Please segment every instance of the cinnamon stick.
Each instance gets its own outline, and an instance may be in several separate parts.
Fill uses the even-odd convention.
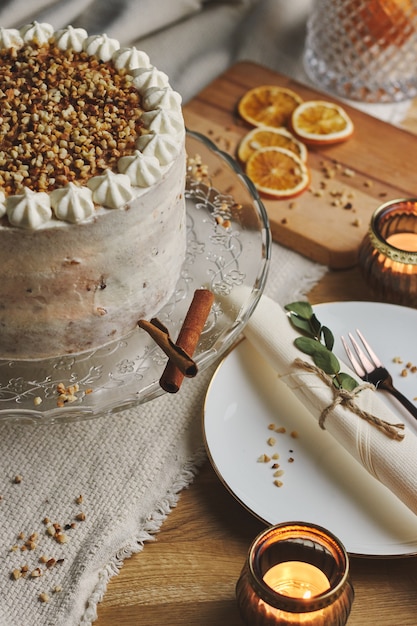
[[[171,340],[168,329],[157,318],[153,318],[149,321],[142,319],[138,321],[138,326],[147,332],[155,342],[182,373],[187,377],[194,377],[197,373],[197,366],[190,356],[179,346],[178,346]]]
[[[194,353],[212,306],[214,299],[214,294],[205,288],[196,290],[175,344],[191,357]],[[184,378],[184,374],[179,368],[172,358],[170,358],[164,370],[159,382],[160,386],[166,391],[170,393],[175,393],[179,391]]]

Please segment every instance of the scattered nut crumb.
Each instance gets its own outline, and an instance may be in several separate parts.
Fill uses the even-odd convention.
[[[79,387],[78,383],[66,387],[62,382],[57,384],[56,390],[58,394],[57,405],[58,407],[62,407],[66,403],[70,403],[74,402],[79,398],[75,395],[79,391]]]
[[[264,463],[268,463],[271,459],[268,455],[264,454],[263,454],[259,457],[258,458],[258,462]]]
[[[276,487],[280,487],[279,488],[283,486],[283,482],[280,480],[277,479],[273,481],[273,483]]]
[[[33,401],[35,406],[39,406],[42,402],[42,398],[40,396],[36,396]]]
[[[20,484],[21,483],[23,479],[21,475],[16,475],[14,478],[13,482],[16,484]]]
[[[40,593],[38,597],[41,602],[44,603],[48,603],[49,601],[49,597],[47,593],[43,592],[41,593]]]
[[[267,444],[270,446],[274,446],[276,442],[276,439],[274,437],[270,437],[269,439],[268,437]]]
[[[37,578],[42,576],[42,572],[40,568],[39,567],[35,569],[30,573],[31,578]]]

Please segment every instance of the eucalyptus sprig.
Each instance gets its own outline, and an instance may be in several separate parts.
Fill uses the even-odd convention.
[[[289,303],[284,308],[290,313],[289,318],[292,325],[296,330],[301,331],[302,335],[294,340],[295,346],[302,352],[311,356],[315,365],[331,377],[334,385],[338,389],[342,388],[346,390],[351,391],[358,386],[358,382],[348,374],[340,371],[340,363],[336,356],[332,351],[334,346],[334,338],[333,334],[329,328],[321,324],[314,312],[312,307],[309,302],[305,301]]]

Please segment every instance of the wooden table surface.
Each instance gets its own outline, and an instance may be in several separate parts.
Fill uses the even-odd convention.
[[[182,492],[177,506],[168,517],[154,541],[146,544],[143,551],[126,560],[119,575],[111,580],[103,600],[99,605],[96,626],[158,626],[165,624],[172,626],[243,626],[235,600],[235,586],[251,542],[264,526],[235,501],[220,481],[207,460],[190,487]],[[348,626],[417,626],[417,556],[399,559],[381,559],[351,558],[351,577],[355,591],[355,598],[348,622]],[[328,272],[309,294],[310,302],[315,303],[342,300],[368,300],[367,290],[356,268]],[[409,130],[417,131],[417,104],[412,104],[404,124]]]

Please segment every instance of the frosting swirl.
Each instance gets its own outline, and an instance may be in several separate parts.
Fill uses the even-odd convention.
[[[134,186],[143,187],[153,186],[162,176],[160,164],[158,160],[155,156],[148,156],[137,150],[130,156],[121,157],[118,162],[118,168],[120,172],[126,174]]]
[[[120,69],[133,70],[139,68],[147,68],[151,67],[150,58],[144,51],[140,51],[134,47],[131,48],[123,47],[113,52],[112,61],[117,70],[122,70]]]
[[[143,113],[141,118],[144,124],[147,129],[156,133],[183,136],[185,130],[183,120],[174,111],[158,108],[157,109]]]
[[[84,186],[80,187],[71,182],[64,187],[57,189],[51,192],[50,197],[51,204],[55,215],[58,219],[73,223],[77,223],[85,220],[93,215],[95,211],[91,189]]]
[[[168,135],[161,135],[151,132],[138,137],[136,144],[138,149],[146,156],[155,156],[161,165],[167,165],[175,159],[179,152],[179,144],[175,139]]]
[[[110,61],[115,51],[119,49],[120,47],[118,40],[110,38],[105,34],[101,35],[93,35],[88,37],[84,42],[84,50],[90,55],[94,55],[98,57],[101,61]]]
[[[28,42],[33,41],[39,45],[46,44],[52,36],[54,31],[53,26],[47,23],[39,23],[35,21],[31,23],[24,26],[20,29],[20,34],[24,42]]]
[[[61,50],[65,50],[72,49],[80,53],[83,49],[84,43],[88,36],[87,31],[82,28],[74,28],[71,26],[66,27],[68,28],[60,29],[54,33],[54,39],[57,45]]]
[[[174,91],[169,86],[161,88],[159,87],[152,87],[147,89],[143,94],[142,101],[142,105],[145,111],[150,111],[158,108],[162,108],[170,111],[179,113],[181,116],[181,109],[182,99],[179,93]]]
[[[93,201],[110,209],[117,209],[126,205],[134,196],[129,177],[124,174],[116,174],[108,169],[102,175],[91,178],[87,183],[88,187],[92,190]]]
[[[18,48],[22,46],[24,42],[20,34],[19,30],[13,29],[0,28],[0,48]]]
[[[6,199],[6,208],[9,221],[12,225],[35,230],[50,220],[52,216],[52,212],[51,208],[49,195],[45,192],[35,192],[25,187],[23,193],[18,195],[10,196]]]
[[[133,84],[139,91],[153,87],[157,87],[162,88],[168,86],[168,76],[164,73],[158,70],[154,67],[147,68],[137,68],[132,71],[133,80]]]
[[[0,218],[4,216],[6,213],[6,198],[5,194],[1,189],[0,192]]]

